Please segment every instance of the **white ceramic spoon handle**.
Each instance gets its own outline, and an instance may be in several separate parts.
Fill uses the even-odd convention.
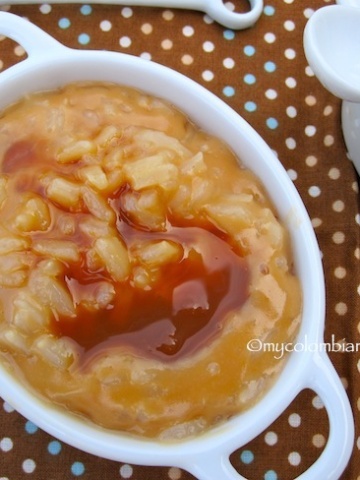
[[[134,6],[139,6],[171,8],[190,9],[200,11],[206,13],[217,22],[228,28],[235,29],[244,29],[252,26],[258,19],[262,13],[263,5],[263,0],[248,0],[251,8],[249,12],[242,13],[231,12],[224,4],[222,0],[95,0],[91,3],[106,4],[116,4]],[[43,3],[43,0],[0,0],[0,5],[5,4],[30,4]],[[71,3],[70,0],[54,0],[54,3]],[[74,3],[87,3],[87,0],[74,0]]]

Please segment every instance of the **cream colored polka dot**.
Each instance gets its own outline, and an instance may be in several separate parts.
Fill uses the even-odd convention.
[[[357,290],[358,295],[360,296],[360,285],[358,285]]]
[[[338,302],[335,307],[335,310],[337,314],[341,316],[346,315],[347,311],[348,311],[348,307],[347,307],[346,303],[342,302]]]
[[[357,407],[360,412],[360,398],[358,398],[357,401]]]
[[[360,214],[356,214],[355,217],[355,221],[359,226],[360,224]]]
[[[140,55],[140,56],[142,59],[150,61],[152,59],[152,55],[148,52],[142,52]]]
[[[324,145],[328,147],[333,145],[334,143],[334,139],[333,135],[326,135],[324,138]]]
[[[340,213],[341,212],[344,210],[345,206],[344,202],[341,200],[336,200],[332,205],[332,209],[336,212]]]
[[[0,69],[1,71],[4,67],[4,64],[2,60],[0,58]]]
[[[23,56],[25,55],[25,51],[23,47],[19,45],[17,45],[16,47],[15,45],[14,51],[15,55],[19,57]]]
[[[292,181],[294,181],[298,178],[298,174],[297,173],[294,169],[290,169],[287,171],[288,175]]]
[[[153,28],[152,24],[148,23],[143,23],[141,27],[141,30],[143,34],[148,35],[152,33],[153,32]]]
[[[339,279],[344,279],[347,273],[345,268],[341,266],[339,266],[335,268],[334,272],[334,276]]]
[[[357,369],[360,373],[360,360],[358,360],[357,365]]]
[[[305,99],[305,103],[309,106],[313,106],[316,105],[317,101],[316,97],[312,95],[308,95]]]
[[[317,156],[311,155],[307,157],[305,161],[306,165],[310,167],[314,167],[318,162]]]
[[[190,55],[188,54],[186,54],[182,56],[181,60],[184,65],[190,65],[194,62],[194,58]]]
[[[304,17],[308,19],[309,19],[314,12],[314,10],[310,8],[306,8],[304,11]]]
[[[172,49],[173,45],[173,44],[172,40],[168,39],[164,39],[161,43],[161,46],[163,50],[168,50]]]
[[[194,35],[195,31],[193,27],[191,26],[185,26],[182,31],[183,35],[187,37],[192,37]]]
[[[174,17],[174,12],[170,10],[165,10],[162,15],[163,19],[167,21],[171,21]]]
[[[168,476],[170,480],[177,480],[181,479],[182,475],[182,473],[180,469],[175,467],[171,467],[168,472]]]
[[[332,239],[335,244],[339,245],[343,244],[345,240],[345,236],[344,232],[338,231],[332,235]]]
[[[331,106],[327,106],[325,107],[323,112],[324,116],[328,116],[332,114],[333,112],[333,107]]]
[[[348,379],[344,377],[341,377],[341,381],[343,386],[345,390],[347,390],[349,385]]]
[[[318,434],[313,435],[312,442],[312,443],[316,448],[320,448],[324,447],[325,443],[326,443],[326,439],[325,439],[324,435],[318,433]]]
[[[264,439],[266,444],[270,446],[271,446],[275,445],[278,441],[278,436],[275,432],[271,431],[270,431],[266,433]]]
[[[287,138],[285,141],[285,143],[288,149],[291,150],[297,149],[296,148],[296,140],[293,138]]]
[[[315,75],[313,71],[310,66],[307,66],[305,69],[305,74],[309,77],[314,77]]]
[[[51,5],[45,3],[43,4],[39,7],[40,12],[43,14],[47,14],[51,13],[52,9]]]
[[[322,225],[322,219],[316,217],[312,219],[311,220],[312,225],[315,229],[316,228]]]
[[[360,437],[358,437],[356,443],[357,448],[360,450]]]
[[[359,193],[359,186],[357,182],[358,181],[354,181],[352,184],[352,189],[355,193]]]
[[[328,175],[330,179],[335,180],[339,179],[341,175],[339,168],[334,167],[330,169]]]
[[[5,437],[0,440],[0,450],[4,452],[8,452],[12,450],[13,448],[13,441],[12,439],[8,437]]]
[[[357,247],[354,252],[354,255],[357,260],[359,260],[360,258],[360,248],[358,247]]]

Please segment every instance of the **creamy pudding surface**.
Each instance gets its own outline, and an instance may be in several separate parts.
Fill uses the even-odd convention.
[[[178,110],[162,100],[130,88],[110,84],[88,83],[69,85],[59,90],[30,95],[0,114],[0,359],[19,379],[44,398],[104,427],[147,437],[174,440],[198,434],[249,408],[268,391],[287,360],[266,346],[292,343],[298,330],[302,303],[300,283],[294,270],[290,238],[259,179],[241,163],[223,142],[200,129]]]

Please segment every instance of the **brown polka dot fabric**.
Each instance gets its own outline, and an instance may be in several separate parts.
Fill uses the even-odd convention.
[[[352,164],[348,159],[341,129],[341,101],[324,89],[312,72],[305,59],[302,42],[304,26],[314,10],[336,2],[324,0],[265,0],[263,13],[253,28],[236,32],[220,25],[203,13],[187,10],[92,4],[48,4],[0,6],[1,9],[27,18],[67,46],[79,49],[109,50],[139,56],[168,66],[197,81],[225,101],[253,126],[276,153],[299,192],[309,213],[319,242],[325,271],[327,304],[325,340],[347,341],[360,348],[360,290],[359,203],[358,178]],[[194,476],[171,466],[152,467],[115,462],[98,458],[71,447],[44,432],[15,411],[12,406],[0,399],[0,480],[63,480],[76,479],[189,480]],[[328,417],[322,401],[311,389],[299,394],[286,410],[267,430],[231,455],[231,463],[248,480],[291,480],[303,472],[321,455],[329,435]],[[346,389],[355,416],[355,443],[351,458],[341,480],[360,480],[360,352],[342,352],[330,351],[329,355]],[[0,30],[0,72],[27,58],[23,47],[2,36]],[[226,2],[229,8],[246,9],[246,1]]]

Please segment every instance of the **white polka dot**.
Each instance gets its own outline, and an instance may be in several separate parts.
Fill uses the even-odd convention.
[[[22,464],[22,468],[25,473],[32,473],[34,472],[36,468],[36,464],[34,460],[32,459],[25,459]]]
[[[112,24],[111,22],[107,20],[102,20],[100,24],[100,29],[104,32],[109,32],[112,28]]]
[[[339,316],[343,316],[347,314],[348,309],[347,305],[343,302],[338,302],[335,307],[335,311]]]
[[[309,19],[314,12],[314,10],[310,8],[306,8],[304,11],[304,17],[308,19]]]
[[[264,35],[264,39],[266,43],[271,44],[275,42],[276,41],[276,37],[274,33],[269,32]]]
[[[3,405],[3,409],[8,413],[11,413],[15,411],[15,410],[10,404],[5,401],[4,401]]]
[[[145,23],[141,26],[141,30],[143,34],[148,35],[152,33],[153,31],[153,26],[149,23]]]
[[[131,18],[133,16],[133,12],[132,8],[128,7],[124,7],[121,11],[121,15],[125,18]]]
[[[133,473],[133,468],[132,466],[128,464],[125,464],[120,467],[120,476],[125,479],[128,479],[132,477]]]
[[[288,421],[290,426],[296,428],[300,426],[301,424],[301,418],[299,414],[295,413],[294,413],[289,416]]]
[[[4,64],[2,60],[0,58],[0,69],[1,71],[4,67]]]
[[[325,437],[321,434],[314,434],[312,440],[312,444],[317,448],[321,448],[325,445],[326,441]]]
[[[169,470],[168,475],[170,480],[178,480],[181,478],[182,474],[181,470],[180,469],[175,467],[171,467]]]
[[[324,116],[328,116],[332,114],[333,112],[333,107],[331,106],[327,106],[325,107],[323,112]]]
[[[289,460],[290,465],[294,466],[298,466],[301,462],[301,455],[297,452],[291,452],[288,457],[288,462]]]
[[[293,138],[287,138],[285,141],[285,143],[288,149],[290,150],[294,150],[296,147],[296,140]]]
[[[150,61],[152,59],[152,55],[148,52],[143,52],[139,55],[142,59]]]
[[[344,210],[345,206],[344,202],[341,200],[335,200],[337,201],[333,202],[332,207],[333,210],[338,213],[342,212]]]
[[[309,195],[314,198],[316,198],[320,196],[321,194],[321,190],[319,186],[313,185],[315,186],[311,186],[308,190]]]
[[[168,39],[164,39],[161,43],[161,46],[163,50],[168,50],[172,49],[173,45],[173,44],[172,40]]]
[[[193,36],[195,32],[194,28],[191,26],[185,26],[182,31],[182,32],[184,36],[189,37]]]
[[[275,100],[277,98],[278,94],[276,90],[272,89],[268,89],[265,93],[266,98],[267,98],[271,100]]]
[[[313,407],[319,410],[320,409],[324,408],[324,404],[320,397],[317,395],[313,398],[312,403]]]
[[[285,81],[285,84],[287,87],[292,89],[296,87],[297,84],[296,79],[292,77],[288,77]]]
[[[355,221],[359,226],[360,224],[360,214],[356,214],[355,217]]]
[[[9,452],[13,447],[13,443],[12,439],[8,437],[4,437],[4,438],[0,440],[0,450],[2,450],[4,452]]]
[[[271,446],[275,445],[278,441],[278,435],[274,432],[271,431],[266,433],[264,438],[267,445]]]
[[[39,8],[40,12],[43,14],[49,14],[52,10],[52,9],[51,5],[47,4],[42,4]]]
[[[294,181],[298,178],[298,174],[297,173],[294,169],[290,169],[287,171],[288,175],[292,181]]]
[[[360,248],[358,247],[357,247],[354,252],[354,255],[357,260],[359,260],[360,258]]]
[[[316,133],[316,127],[312,125],[309,125],[305,127],[305,135],[309,137],[313,137]]]
[[[120,38],[119,43],[121,47],[126,48],[130,47],[132,42],[130,38],[128,36],[124,36]]]
[[[286,49],[284,53],[285,57],[286,58],[290,60],[292,60],[296,58],[296,53],[294,49],[289,48],[287,49]]]
[[[347,273],[345,268],[340,266],[339,266],[335,268],[334,272],[334,276],[339,279],[344,279]]]
[[[223,64],[225,68],[230,69],[234,68],[235,64],[235,63],[234,59],[230,58],[226,58],[223,60]]]
[[[356,193],[358,194],[359,192],[359,186],[357,182],[358,181],[354,181],[352,184],[352,190]]]
[[[290,31],[294,31],[295,29],[295,23],[292,21],[290,20],[288,20],[284,22],[284,26],[285,30]]]
[[[202,73],[202,78],[206,81],[208,82],[213,80],[214,78],[214,73],[212,71],[208,70],[207,70]]]
[[[360,437],[358,437],[356,443],[358,449],[360,450]]]
[[[203,50],[208,53],[210,53],[214,51],[215,47],[214,43],[210,41],[207,41],[203,43]]]
[[[286,108],[286,112],[288,116],[288,117],[293,118],[295,118],[297,115],[297,109],[293,106],[289,106]]]

